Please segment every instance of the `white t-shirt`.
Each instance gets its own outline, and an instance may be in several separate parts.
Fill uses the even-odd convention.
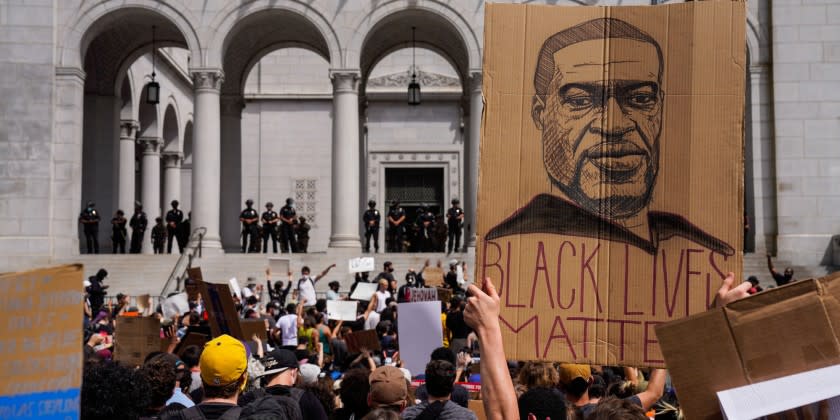
[[[377,301],[377,306],[375,310],[376,312],[381,313],[387,306],[386,300],[391,297],[390,291],[384,290],[386,291],[376,291]]]
[[[301,303],[305,300],[304,306],[314,306],[317,300],[314,285],[314,281],[308,276],[301,278],[298,282],[299,286],[298,289],[298,298]]]
[[[376,328],[376,327],[380,321],[380,314],[376,312],[371,312],[368,317],[368,318],[365,323],[365,330],[372,330]]]
[[[287,314],[279,318],[275,326],[281,331],[282,343],[283,346],[297,346],[298,342],[297,333],[297,314]]]

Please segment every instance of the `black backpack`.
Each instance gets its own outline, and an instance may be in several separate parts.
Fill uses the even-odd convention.
[[[445,406],[449,401],[437,401],[430,404],[414,419],[419,420],[433,420],[438,419]]]

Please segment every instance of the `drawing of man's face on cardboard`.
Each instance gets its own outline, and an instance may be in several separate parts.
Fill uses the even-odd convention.
[[[636,214],[650,202],[658,171],[659,139],[662,124],[663,94],[661,90],[662,52],[655,40],[634,26],[616,19],[595,19],[557,33],[545,41],[540,51],[534,78],[535,94],[532,107],[532,118],[542,133],[543,163],[552,182],[573,201],[585,209],[608,218],[625,218]],[[615,52],[608,56],[603,55],[603,37],[609,34]]]

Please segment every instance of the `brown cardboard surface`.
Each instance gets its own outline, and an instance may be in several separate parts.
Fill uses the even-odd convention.
[[[177,345],[173,352],[180,357],[182,357],[183,352],[188,346],[195,345],[203,348],[206,343],[211,340],[207,335],[193,332],[189,332],[184,337]]]
[[[447,288],[439,287],[437,287],[438,300],[442,302],[447,302],[447,304],[451,301],[452,297],[452,290]]]
[[[114,355],[114,359],[129,366],[141,366],[149,353],[161,351],[161,341],[160,331],[161,325],[158,319],[150,317],[117,317],[114,335],[115,340]]]
[[[484,410],[483,401],[479,400],[472,399],[468,401],[468,409],[472,411],[476,416],[478,420],[488,420]]]
[[[689,419],[722,419],[716,392],[736,387],[828,366],[840,363],[840,312],[837,307],[840,296],[840,273],[817,280],[804,280],[769,290],[712,310],[658,326],[656,332],[683,409]]]
[[[725,273],[742,271],[743,119],[745,84],[745,4],[740,1],[694,2],[659,6],[595,7],[489,4],[485,8],[483,95],[485,100],[481,140],[476,278],[491,277],[500,293],[502,330],[507,358],[524,360],[549,360],[612,365],[665,366],[653,329],[656,325],[708,309]]]
[[[356,353],[360,352],[362,348],[372,351],[375,350],[381,350],[381,345],[375,330],[366,330],[362,331],[358,331],[347,335],[345,339],[346,341],[349,353]]]
[[[431,287],[442,286],[444,283],[444,270],[440,267],[426,267],[422,272],[422,277],[426,288],[427,287]]]
[[[260,319],[241,319],[240,324],[242,331],[242,333],[246,340],[250,340],[256,334],[264,344],[267,340],[266,320]]]
[[[212,333],[215,338],[225,333],[240,340],[245,339],[242,333],[238,315],[228,284],[220,284],[200,282],[200,292],[207,310]]]
[[[193,301],[197,300],[201,289],[201,285],[203,282],[203,276],[200,267],[195,267],[187,269],[188,278],[185,281],[184,287],[188,294],[188,298]]]
[[[81,388],[82,362],[83,269],[81,265],[67,265],[57,267],[0,275],[0,306],[3,312],[3,321],[0,325],[0,330],[3,373],[0,377],[0,397]]]

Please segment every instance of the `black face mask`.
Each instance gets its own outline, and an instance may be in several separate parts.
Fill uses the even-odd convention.
[[[388,267],[387,272],[391,273],[395,271],[394,270],[393,268],[389,268]]]

